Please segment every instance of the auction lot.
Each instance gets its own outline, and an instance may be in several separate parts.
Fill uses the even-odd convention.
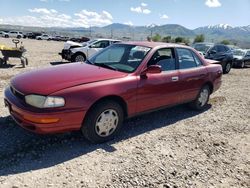
[[[95,145],[88,142],[77,132],[63,134],[42,136],[27,132],[14,123],[9,116],[8,110],[4,107],[3,92],[12,77],[20,73],[48,66],[57,66],[62,63],[58,53],[63,47],[63,42],[22,39],[23,43],[28,52],[29,65],[25,68],[21,68],[20,60],[11,58],[9,66],[0,67],[0,187],[137,187],[250,187],[250,68],[238,69],[232,69],[228,75],[223,75],[223,83],[221,88],[215,93],[211,95],[208,108],[202,112],[192,111],[185,105],[163,110],[131,119],[125,121],[122,132],[115,140],[102,144]],[[14,46],[10,39],[0,38],[0,44]]]

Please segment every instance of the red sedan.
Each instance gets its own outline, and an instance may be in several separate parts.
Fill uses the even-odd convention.
[[[55,133],[76,130],[81,130],[85,137],[93,142],[103,142],[112,138],[121,128],[124,118],[128,118],[132,116],[166,107],[188,102],[192,108],[199,110],[203,109],[206,105],[209,99],[210,94],[218,89],[221,84],[222,69],[220,65],[210,64],[203,59],[195,50],[186,46],[173,44],[146,42],[127,42],[113,45],[99,52],[84,63],[79,63],[56,66],[21,74],[12,79],[10,86],[5,91],[5,103],[8,107],[11,115],[19,125],[28,130],[39,133]]]

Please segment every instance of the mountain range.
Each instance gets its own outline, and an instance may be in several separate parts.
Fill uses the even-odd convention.
[[[161,35],[162,37],[166,36],[177,37],[179,36],[188,38],[192,41],[196,35],[200,34],[204,34],[206,41],[213,42],[219,42],[226,39],[243,47],[250,47],[250,25],[246,26],[233,27],[227,24],[211,25],[197,28],[192,30],[180,25],[176,24],[157,25],[153,24],[146,26],[132,26],[118,23],[114,23],[103,27],[79,28],[64,28],[52,27],[48,28],[34,27],[30,27],[7,25],[0,25],[0,30],[14,30],[29,31],[33,31],[46,32],[52,34],[61,34],[71,36],[101,37],[110,38],[110,37],[115,38],[131,40],[145,40],[149,36],[153,36],[157,34]]]

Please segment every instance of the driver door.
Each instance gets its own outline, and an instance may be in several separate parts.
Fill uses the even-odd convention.
[[[145,76],[140,76],[138,85],[137,98],[137,114],[144,111],[148,111],[162,107],[176,104],[180,102],[180,98],[181,86],[179,83],[179,72],[176,65],[176,61],[174,52],[174,48],[163,48],[156,51],[149,62],[148,61],[148,66],[153,65],[161,65],[162,73],[152,74],[148,74]]]

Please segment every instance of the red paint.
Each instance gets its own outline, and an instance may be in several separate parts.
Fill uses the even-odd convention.
[[[166,106],[170,106],[194,100],[202,86],[206,83],[212,83],[215,92],[220,86],[222,71],[220,65],[211,64],[207,62],[200,56],[203,66],[191,69],[170,71],[158,73],[158,68],[151,69],[154,74],[148,73],[144,74],[148,61],[156,50],[163,47],[169,47],[173,48],[178,47],[192,49],[185,46],[173,44],[146,42],[128,42],[128,44],[140,45],[152,48],[141,64],[134,73],[129,74],[98,67],[93,65],[77,63],[58,66],[48,68],[18,75],[11,82],[11,86],[24,95],[31,94],[50,95],[63,97],[66,102],[65,107],[46,109],[40,109],[32,107],[16,97],[8,87],[5,91],[5,100],[11,109],[11,114],[21,126],[31,131],[39,133],[49,133],[62,132],[74,130],[79,130],[87,112],[94,103],[101,99],[109,96],[110,98],[118,97],[126,103],[128,117],[147,111]],[[23,117],[32,116],[35,118],[58,118],[59,122],[47,124],[39,124],[30,122]],[[173,81],[171,77],[178,77],[179,81]]]

